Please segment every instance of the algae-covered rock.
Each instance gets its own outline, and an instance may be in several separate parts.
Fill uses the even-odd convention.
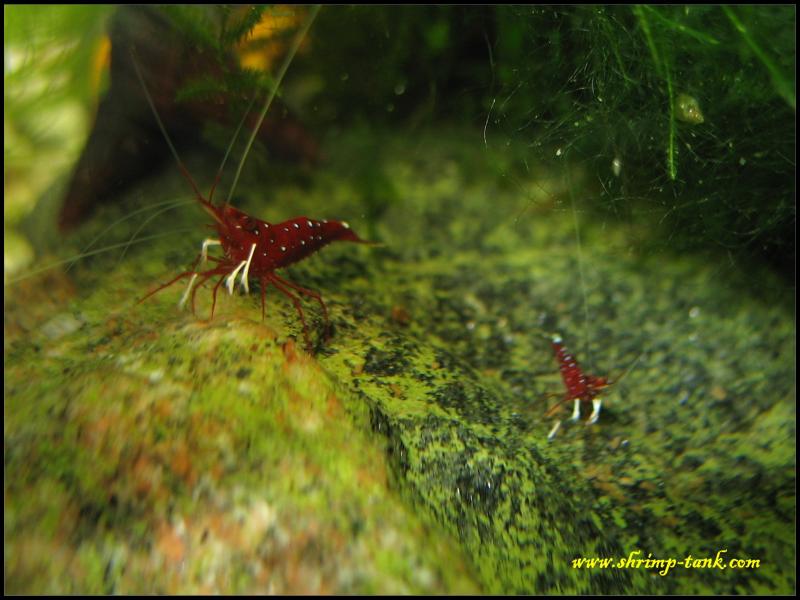
[[[573,199],[584,186],[580,169],[532,168],[524,180],[505,183],[515,148],[486,155],[474,139],[442,131],[410,141],[357,131],[337,138],[331,162],[307,181],[263,170],[244,186],[240,208],[272,222],[299,215],[346,220],[362,235],[384,243],[382,247],[336,244],[289,270],[290,280],[323,293],[334,330],[328,341],[315,303],[304,304],[318,348],[313,356],[301,349],[302,331],[293,304],[270,289],[263,323],[258,292],[248,296],[220,294],[212,320],[210,290],[198,293],[197,315],[178,310],[179,284],[135,305],[145,293],[191,262],[206,234],[197,208],[147,228],[148,243],[131,245],[124,259],[98,254],[67,275],[54,271],[7,288],[5,357],[5,579],[8,591],[32,593],[274,592],[403,593],[788,593],[794,589],[794,326],[790,307],[766,304],[719,275],[718,266],[701,259],[638,256],[635,229],[582,218]],[[613,379],[598,425],[566,425],[551,443],[546,438],[555,420],[544,415],[564,392],[548,336],[558,330],[587,372]],[[376,211],[348,168],[346,158],[365,146],[382,149],[372,160],[392,201]],[[178,175],[167,175],[132,196],[153,198],[152,190],[183,192]],[[723,569],[691,561],[719,556],[761,562]],[[102,215],[85,230],[87,240],[115,218]],[[180,238],[158,235],[178,222],[189,231]],[[685,561],[667,569],[657,560]],[[613,559],[608,566],[580,559]]]

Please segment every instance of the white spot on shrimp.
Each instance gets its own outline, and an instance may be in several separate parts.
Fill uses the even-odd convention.
[[[309,219],[307,222],[308,227],[311,228],[313,227],[313,225],[311,221]]]
[[[298,223],[294,223],[294,227],[297,229],[299,229],[299,225]]]
[[[342,222],[342,226],[347,229],[351,228],[350,227],[350,225],[346,222]]]
[[[286,247],[285,246],[281,246],[280,248],[282,252],[285,252],[286,251]]]
[[[305,240],[301,240],[301,244],[304,245],[306,244]]]
[[[288,228],[284,227],[283,230],[284,228],[284,232],[288,232],[289,231]]]

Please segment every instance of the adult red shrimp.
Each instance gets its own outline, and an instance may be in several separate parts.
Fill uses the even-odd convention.
[[[203,242],[201,251],[190,270],[184,271],[168,282],[148,293],[140,302],[180,280],[187,277],[192,278],[179,304],[184,305],[191,294],[191,306],[194,313],[196,291],[210,278],[221,275],[213,289],[211,313],[213,317],[218,289],[224,280],[231,295],[238,275],[244,292],[249,294],[249,278],[255,278],[260,282],[262,319],[265,311],[265,292],[269,283],[291,299],[301,320],[307,348],[312,349],[307,325],[300,300],[290,289],[319,301],[328,330],[329,323],[327,309],[320,294],[291,282],[276,274],[274,270],[288,266],[309,256],[332,241],[347,241],[369,243],[359,238],[346,222],[310,219],[306,217],[297,217],[278,224],[272,224],[255,218],[228,205],[216,206],[198,194],[198,200],[214,220],[219,239],[208,238]],[[207,254],[208,246],[221,245],[224,255],[220,257],[211,256]],[[196,270],[198,263],[215,262],[216,266],[200,273]],[[194,285],[199,277],[199,284]]]
[[[265,312],[265,293],[268,285],[272,285],[291,300],[301,320],[306,345],[310,352],[312,347],[304,314],[298,294],[315,299],[321,305],[327,333],[329,327],[328,312],[320,294],[291,282],[276,274],[274,270],[286,267],[309,256],[331,242],[344,241],[371,243],[359,238],[346,222],[298,217],[274,224],[255,218],[225,203],[218,206],[213,203],[213,194],[221,173],[219,172],[206,200],[201,193],[179,157],[156,110],[135,57],[133,63],[138,77],[156,120],[184,176],[190,184],[201,207],[212,217],[218,237],[204,240],[199,254],[190,269],[179,274],[171,280],[148,293],[139,303],[184,278],[190,278],[189,284],[180,302],[182,307],[191,295],[191,306],[194,313],[196,291],[210,278],[220,276],[213,289],[211,313],[213,317],[218,289],[224,280],[228,291],[232,295],[238,275],[243,290],[248,294],[250,278],[260,281],[262,320]],[[316,7],[303,31],[299,33],[277,79],[271,96],[267,99],[257,126],[257,131],[293,54],[316,14]],[[208,247],[221,245],[223,256],[208,255]],[[199,272],[198,266],[210,261],[215,267]],[[244,158],[239,167],[240,173]]]

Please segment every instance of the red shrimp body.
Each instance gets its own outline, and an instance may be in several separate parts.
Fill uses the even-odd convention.
[[[234,265],[249,260],[251,249],[255,245],[249,269],[250,274],[257,277],[290,265],[306,258],[328,244],[335,241],[348,241],[364,243],[350,228],[346,222],[319,220],[303,217],[296,217],[281,223],[273,224],[254,218],[231,206],[211,207],[209,211],[215,219],[215,224],[224,253]]]
[[[560,337],[554,336],[552,344],[566,390],[567,400],[580,400],[585,403],[593,400],[608,383],[607,378],[588,375],[583,372],[574,356],[566,350],[562,343]]]
[[[561,401],[547,411],[547,416],[565,402],[574,401],[573,413],[570,420],[577,421],[580,417],[580,408],[581,404],[591,403],[593,410],[587,422],[590,426],[598,421],[601,407],[601,401],[598,397],[601,391],[609,385],[607,378],[590,375],[584,373],[573,355],[566,350],[559,335],[555,335],[552,339],[552,344],[566,390],[564,397]],[[548,440],[553,440],[562,423],[559,419],[548,435]]]
[[[306,217],[296,217],[280,223],[272,224],[253,217],[229,205],[216,206],[198,194],[197,198],[202,207],[215,221],[213,226],[217,231],[218,239],[207,239],[203,244],[203,248],[191,269],[182,273],[149,293],[140,302],[181,279],[190,278],[189,286],[181,301],[181,306],[190,298],[194,312],[196,291],[210,278],[218,275],[219,279],[213,289],[211,312],[212,318],[216,302],[216,295],[220,285],[226,282],[229,293],[233,293],[236,277],[240,276],[241,287],[248,292],[250,278],[259,280],[261,291],[262,318],[264,317],[266,288],[271,285],[291,300],[301,320],[307,347],[311,350],[311,343],[302,307],[298,295],[312,298],[319,303],[328,330],[328,315],[326,306],[319,293],[300,286],[277,275],[274,270],[289,266],[309,256],[331,242],[344,241],[373,244],[359,238],[346,222],[330,220],[317,220]],[[207,255],[207,246],[220,245],[224,254],[220,257]],[[196,271],[197,265],[207,260],[216,264],[213,268],[203,271]]]

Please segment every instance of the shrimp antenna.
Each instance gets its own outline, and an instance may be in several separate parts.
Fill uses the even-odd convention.
[[[213,198],[214,192],[221,178],[226,163],[230,155],[235,142],[237,139],[246,119],[250,112],[257,96],[254,95],[240,120],[226,151],[216,175],[209,194],[209,202],[213,203]]]
[[[609,383],[609,385],[613,384],[617,384],[623,380],[627,376],[632,372],[644,354],[643,350],[623,373],[621,376],[612,382]]]
[[[233,195],[244,165],[256,136],[262,124],[268,110],[276,95],[282,81],[299,47],[306,35],[317,15],[320,9],[321,5],[314,5],[312,8],[308,18],[302,28],[298,31],[278,73],[271,91],[265,102],[256,124],[249,139],[239,164],[225,204],[228,205]]]
[[[559,401],[545,412],[544,417],[546,418],[550,416],[559,408],[573,399],[568,396],[566,396]]]
[[[28,279],[62,265],[71,265],[80,259],[104,253],[114,249],[127,247],[134,243],[141,243],[155,239],[168,236],[174,236],[178,233],[188,233],[194,230],[189,229],[180,229],[171,231],[158,233],[139,238],[134,241],[131,240],[110,245],[82,253],[76,257],[75,256],[53,262],[36,269],[27,272],[23,275],[9,279],[4,283],[9,284],[17,283]]]
[[[587,346],[587,358],[590,369],[594,366],[589,349],[590,331],[590,318],[585,276],[582,246],[577,208],[576,205],[569,166],[565,164],[567,184],[569,191],[574,225],[576,244],[576,253],[578,265],[581,291],[583,296],[584,318],[584,342]]]
[[[133,64],[138,78],[146,98],[162,133],[182,173],[190,184],[198,199],[205,201],[191,176],[179,156],[154,105],[154,103],[146,85],[137,59],[135,49],[131,47],[131,55]],[[211,188],[207,202],[212,205],[213,194],[219,182],[228,158],[245,121],[246,117],[249,113],[255,101],[255,95],[251,100],[228,146]]]
[[[138,59],[137,61],[135,48],[131,47],[130,53],[135,71],[141,85],[147,101],[170,150],[178,165],[182,173],[192,188],[198,200],[205,205],[210,203],[203,197],[193,179],[180,158],[162,121],[155,106],[146,84],[139,65]]]
[[[116,220],[106,227],[85,246],[77,257],[69,263],[65,271],[69,271],[86,253],[110,231],[118,225],[140,214],[148,212],[158,208],[161,209],[152,216],[147,219],[144,224],[148,223],[156,216],[171,209],[192,202],[184,200],[169,200],[138,209]],[[141,226],[131,238],[128,243],[132,244],[141,229]]]
[[[135,47],[131,47],[130,52],[135,71],[152,112],[172,154],[176,161],[181,172],[190,185],[195,194],[197,200],[205,211],[216,221],[220,223],[220,218],[217,213],[213,204],[203,196],[180,157],[158,113],[143,77],[139,63],[136,57]],[[238,128],[227,150],[220,169],[224,166],[231,149],[241,127],[243,119]],[[211,189],[210,197],[220,179],[222,171],[220,170],[217,174],[213,185]]]

